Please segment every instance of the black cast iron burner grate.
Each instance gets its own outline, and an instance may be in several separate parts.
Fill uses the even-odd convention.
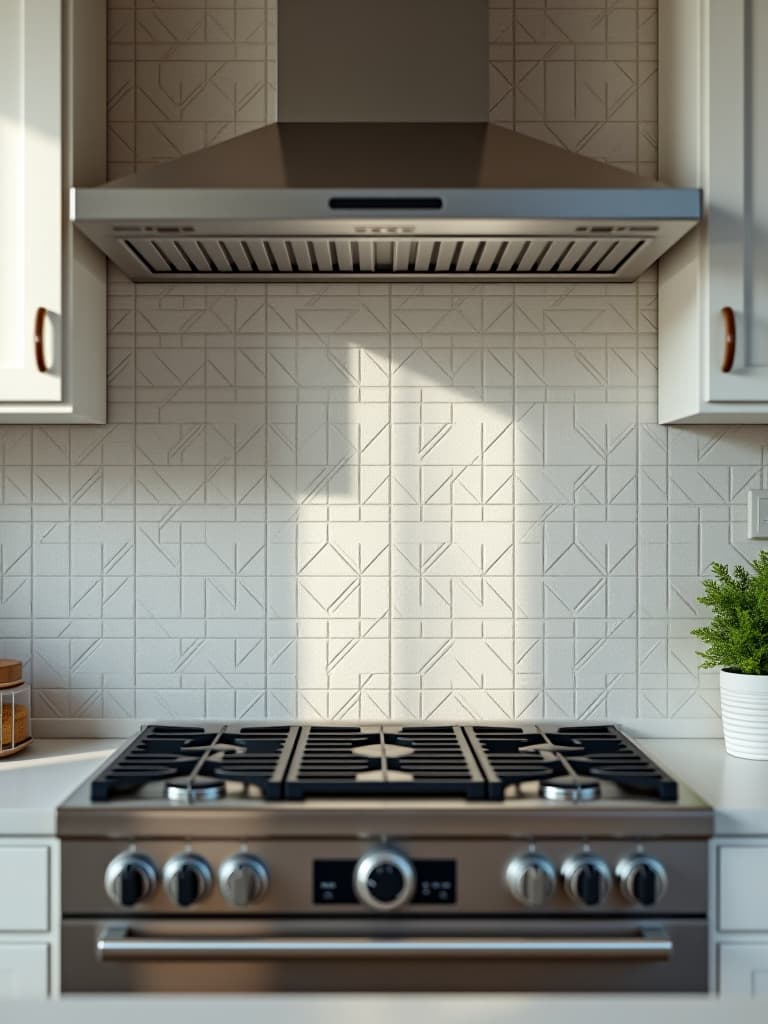
[[[613,783],[629,792],[666,801],[677,800],[677,783],[663,772],[613,725],[583,727],[571,726],[548,730],[529,731],[515,727],[472,726],[468,728],[473,747],[488,781],[490,799],[501,799],[507,787],[537,780],[561,778],[570,774],[584,776]]]
[[[298,726],[219,727],[212,731],[194,727],[157,725],[145,728],[134,743],[113,761],[91,783],[91,799],[98,802],[135,793],[148,783],[166,781],[176,778],[193,779],[211,777],[257,787],[266,799],[280,799],[282,795],[282,779],[299,730]]]
[[[156,725],[145,728],[130,746],[110,762],[91,782],[91,798],[95,803],[139,793],[149,784],[179,779],[178,785],[192,787],[195,781],[209,779],[233,784],[231,795],[252,795],[253,787],[263,799],[299,801],[309,797],[422,796],[497,801],[514,795],[514,787],[573,777],[588,777],[616,785],[624,792],[664,801],[677,799],[677,785],[614,726],[569,726],[551,729],[529,726],[386,725],[382,726],[280,725],[251,724],[208,727]]]
[[[477,764],[461,726],[429,726],[340,727],[326,726],[309,726],[303,730],[290,765],[284,788],[284,798],[291,800],[303,799],[308,796],[457,796],[472,800],[487,799],[486,781]]]

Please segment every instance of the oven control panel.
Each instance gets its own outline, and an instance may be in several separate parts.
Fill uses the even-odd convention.
[[[322,912],[350,916],[393,913],[433,916],[441,913],[507,915],[647,914],[651,909],[668,914],[696,914],[706,910],[708,854],[706,840],[656,840],[648,844],[630,840],[604,840],[594,843],[557,839],[539,842],[501,839],[379,840],[287,837],[250,840],[227,839],[119,841],[66,840],[62,845],[63,913],[102,914],[118,908],[125,916],[173,913],[266,915]]]
[[[392,855],[382,851],[380,857],[376,854],[357,860],[315,860],[314,865],[314,903],[323,905],[363,903],[375,909],[396,909],[406,903],[451,905],[456,903],[456,863],[451,860],[422,860],[408,861],[397,854]]]

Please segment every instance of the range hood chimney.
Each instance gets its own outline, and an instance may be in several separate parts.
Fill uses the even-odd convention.
[[[278,0],[278,123],[332,122],[377,123],[487,122],[489,106],[489,50],[487,0]]]
[[[71,218],[134,281],[297,280],[484,280],[633,281],[699,221],[702,195],[695,189],[673,189],[488,123],[488,9],[484,0],[278,0],[278,123],[102,186],[71,190]]]

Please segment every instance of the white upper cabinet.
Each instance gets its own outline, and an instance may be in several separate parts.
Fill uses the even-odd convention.
[[[106,275],[104,259],[70,224],[67,209],[69,187],[74,184],[100,184],[105,178],[106,120],[106,3],[102,0],[2,0],[0,7],[0,285],[0,422],[106,422]]]
[[[659,422],[743,423],[768,421],[768,95],[768,3],[761,0],[666,0],[659,4],[659,124],[660,178],[671,185],[704,187],[707,221],[662,260],[659,269]]]

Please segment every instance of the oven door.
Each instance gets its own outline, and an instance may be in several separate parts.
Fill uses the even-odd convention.
[[[707,989],[707,932],[705,919],[626,921],[491,921],[487,919],[361,920],[209,920],[64,920],[62,939],[62,985],[65,992],[152,992],[451,991],[593,991],[693,992]]]

